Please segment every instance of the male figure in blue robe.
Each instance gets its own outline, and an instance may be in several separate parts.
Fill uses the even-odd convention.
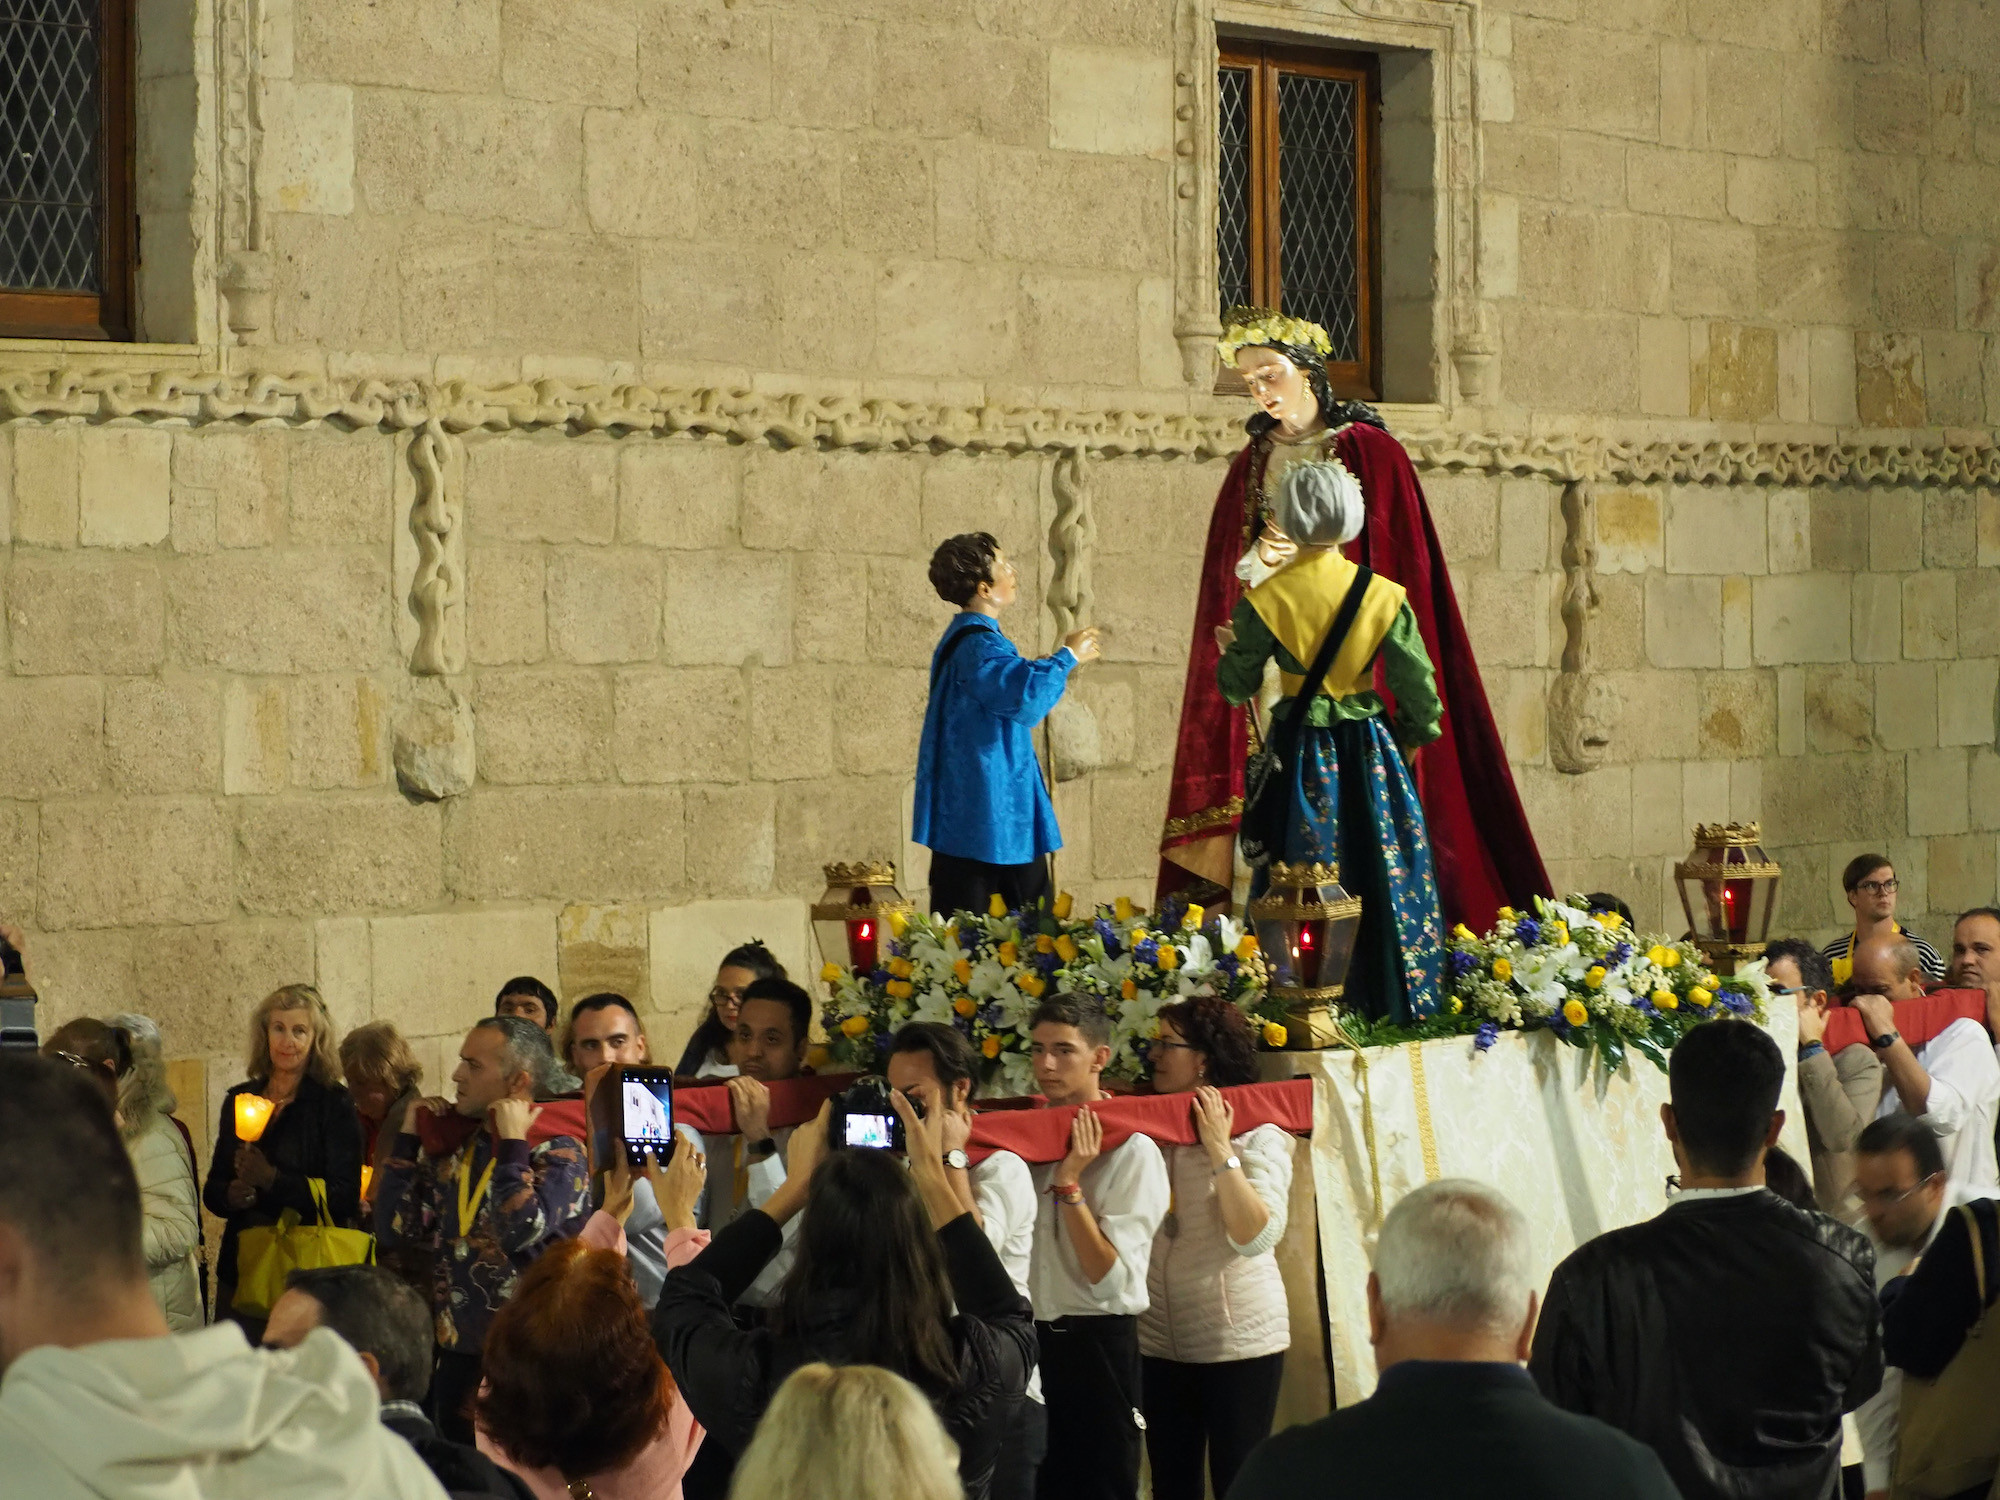
[[[1018,597],[1017,572],[989,533],[972,533],[950,537],[936,549],[928,574],[940,597],[958,607],[933,655],[930,693],[919,751],[912,837],[933,852],[929,878],[934,912],[985,911],[997,893],[1011,910],[1051,897],[1048,855],[1061,846],[1060,832],[1032,741],[1032,731],[1060,700],[1072,670],[1100,656],[1096,628],[1073,631],[1052,656],[1026,660],[998,627],[997,612]]]

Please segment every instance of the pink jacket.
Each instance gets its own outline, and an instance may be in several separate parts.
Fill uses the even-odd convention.
[[[609,1473],[586,1476],[597,1500],[682,1500],[682,1479],[699,1449],[705,1433],[677,1394],[671,1405],[668,1421],[660,1436],[625,1467]],[[523,1479],[539,1500],[570,1500],[568,1484],[555,1468],[535,1468],[512,1458],[492,1436],[482,1429],[475,1433],[478,1449]],[[615,1218],[601,1211],[594,1213],[579,1238],[592,1247],[626,1252],[624,1229]],[[665,1238],[665,1258],[669,1268],[685,1264],[710,1242],[707,1230],[671,1230]]]

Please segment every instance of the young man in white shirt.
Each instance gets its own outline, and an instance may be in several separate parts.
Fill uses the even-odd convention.
[[[1031,1298],[1031,1267],[1037,1219],[1037,1193],[1027,1165],[1016,1153],[996,1150],[974,1165],[964,1151],[973,1125],[969,1101],[975,1087],[977,1060],[969,1040],[952,1025],[910,1022],[895,1034],[885,1069],[887,1081],[913,1101],[924,1115],[942,1117],[946,1174],[955,1195],[978,1222],[1020,1293]],[[1033,1374],[996,1463],[990,1491],[991,1500],[1031,1500],[1048,1439],[1038,1371]]]
[[[1088,1105],[1102,1098],[1101,1074],[1110,1057],[1111,1023],[1099,1005],[1089,997],[1053,996],[1038,1006],[1030,1025],[1035,1076],[1050,1107],[1076,1107],[1068,1154],[1059,1162],[1033,1165],[1030,1175],[1039,1193],[1030,1292],[1035,1311],[1048,1430],[1048,1452],[1037,1477],[1037,1500],[1134,1500],[1137,1494],[1143,1431],[1137,1315],[1148,1307],[1147,1277],[1152,1241],[1170,1205],[1170,1186],[1162,1153],[1150,1138],[1136,1134],[1109,1151],[1103,1149],[1103,1125]]]
[[[1906,937],[1894,933],[1865,940],[1854,955],[1854,1007],[1862,1019],[1870,1043],[1883,1061],[1888,1078],[1877,1116],[1899,1111],[1923,1119],[1940,1141],[1955,1201],[2000,1194],[1994,1139],[1996,1110],[2000,1108],[2000,1064],[1991,1039],[1978,1021],[1960,1017],[1914,1050],[1896,1031],[1893,1002],[1921,996],[1921,957]]]

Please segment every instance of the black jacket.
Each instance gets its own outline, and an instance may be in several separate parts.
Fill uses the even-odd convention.
[[[1309,1424],[1289,1428],[1254,1449],[1231,1486],[1227,1500],[1414,1500],[1463,1496],[1489,1500],[1679,1500],[1659,1459],[1647,1448],[1601,1422],[1561,1411],[1541,1397],[1528,1373],[1511,1364],[1411,1361],[1389,1367],[1371,1398]]]
[[[409,1443],[453,1500],[534,1500],[534,1494],[524,1479],[508,1471],[474,1447],[443,1438],[428,1419],[406,1407],[398,1410],[383,1409],[382,1424]]]
[[[236,1279],[237,1241],[244,1228],[273,1224],[284,1208],[296,1209],[303,1222],[314,1223],[316,1213],[307,1181],[314,1177],[324,1180],[329,1209],[336,1224],[350,1227],[358,1222],[363,1130],[350,1096],[341,1085],[324,1085],[309,1076],[302,1079],[294,1099],[271,1120],[259,1145],[278,1173],[271,1187],[259,1190],[253,1208],[232,1211],[225,1195],[235,1175],[235,1096],[244,1093],[261,1093],[268,1080],[250,1080],[232,1087],[222,1102],[215,1148],[203,1190],[203,1201],[209,1211],[226,1221],[216,1272],[218,1285],[233,1287]]]
[[[1687,1500],[1817,1500],[1837,1493],[1842,1417],[1879,1389],[1883,1366],[1871,1247],[1863,1235],[1822,1214],[1808,1212],[1764,1191],[1726,1198],[1681,1201],[1651,1220],[1607,1233],[1575,1250],[1552,1274],[1529,1367],[1545,1396],[1568,1410],[1601,1418],[1652,1447]]]
[[[775,1222],[762,1211],[749,1211],[724,1228],[694,1260],[668,1273],[654,1314],[653,1335],[678,1388],[707,1434],[704,1442],[740,1457],[775,1390],[794,1370],[810,1362],[853,1363],[845,1345],[853,1298],[830,1298],[802,1336],[781,1338],[765,1326],[741,1331],[732,1318],[731,1307],[778,1250],[783,1240]],[[938,1231],[958,1312],[949,1325],[960,1380],[952,1393],[927,1392],[944,1426],[959,1447],[961,1475],[968,1500],[985,1500],[998,1448],[1036,1362],[1031,1305],[1017,1293],[999,1258],[969,1213],[953,1220]]]
[[[1914,1271],[1889,1283],[1882,1294],[1885,1359],[1888,1363],[1923,1379],[1937,1379],[1956,1356],[1987,1306],[2000,1296],[2000,1203],[1984,1198],[1967,1205],[1979,1227],[1985,1287],[1975,1290],[1975,1266],[1965,1216],[1955,1207],[1950,1209]]]

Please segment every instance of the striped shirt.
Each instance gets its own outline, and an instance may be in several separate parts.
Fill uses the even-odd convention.
[[[1923,973],[1928,982],[1937,983],[1944,979],[1947,965],[1937,950],[1928,942],[1905,929],[1897,928],[1899,932],[1918,952]],[[1851,931],[1820,950],[1828,960],[1846,959],[1850,957],[1854,936]]]

